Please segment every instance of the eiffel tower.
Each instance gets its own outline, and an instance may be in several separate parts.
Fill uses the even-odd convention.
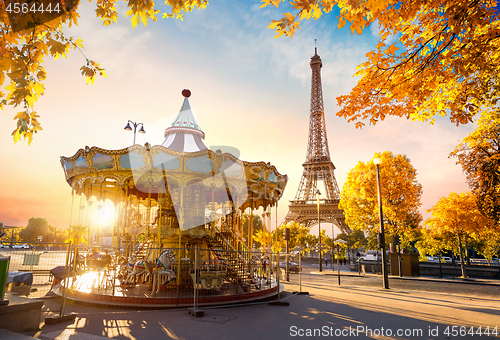
[[[345,218],[343,212],[338,206],[340,199],[340,193],[334,173],[335,167],[331,160],[328,145],[324,112],[321,78],[322,61],[315,47],[315,54],[311,59],[310,66],[312,70],[311,99],[308,146],[306,160],[302,165],[304,169],[295,199],[290,202],[289,210],[282,224],[294,221],[309,228],[318,223],[317,190],[326,198],[320,199],[320,222],[333,223],[345,233],[350,233],[350,229],[345,223]],[[319,188],[319,183],[323,181],[323,189]]]

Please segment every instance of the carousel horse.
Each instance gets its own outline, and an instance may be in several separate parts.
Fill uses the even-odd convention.
[[[130,282],[140,276],[145,275],[143,282],[154,272],[161,271],[165,271],[170,273],[170,280],[175,277],[175,273],[170,269],[171,263],[175,261],[175,258],[172,250],[166,249],[161,253],[156,262],[141,260],[135,263],[132,262],[127,264],[127,268],[129,272],[124,282],[126,284]]]
[[[176,278],[175,272],[171,268],[173,263],[175,263],[175,257],[173,251],[169,249],[163,251],[157,261],[157,268],[153,272],[153,284],[152,291],[155,292],[155,286],[156,288],[156,292],[157,294],[161,286],[163,286],[167,284],[171,281]]]

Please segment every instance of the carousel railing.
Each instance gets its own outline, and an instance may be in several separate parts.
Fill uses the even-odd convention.
[[[195,299],[199,305],[219,305],[238,302],[240,298],[245,299],[265,297],[276,292],[279,263],[275,253],[249,253],[235,250],[229,242],[212,243],[213,247],[203,248],[196,247],[176,248],[148,248],[153,253],[161,254],[155,261],[137,260],[123,255],[133,254],[135,249],[127,249],[122,247],[94,248],[89,252],[83,247],[75,247],[70,256],[76,269],[71,272],[71,277],[62,283],[63,290],[67,289],[70,298],[77,296],[81,299],[96,299],[103,300],[103,296],[135,299],[139,297],[149,299],[167,299],[179,307],[189,307]],[[245,258],[252,259],[248,262]]]

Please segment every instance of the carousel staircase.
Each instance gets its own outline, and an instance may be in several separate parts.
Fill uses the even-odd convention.
[[[210,250],[221,260],[225,263],[229,276],[245,290],[246,290],[251,282],[252,278],[251,274],[248,270],[248,265],[249,261],[240,252],[236,250],[232,243],[236,241],[233,233],[228,233],[216,232],[214,236],[205,236],[204,238]]]
[[[140,245],[135,254],[135,259],[140,260],[147,260],[150,254],[150,247],[152,243],[152,239],[148,239]]]

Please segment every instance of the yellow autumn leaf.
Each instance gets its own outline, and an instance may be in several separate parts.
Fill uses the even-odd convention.
[[[31,120],[30,119],[30,117],[26,111],[20,111],[22,112],[18,112],[14,118],[13,118],[14,120],[23,119],[27,121]]]
[[[12,134],[14,142],[15,145],[21,138],[20,131],[20,130],[18,127]]]
[[[271,0],[273,5],[277,8],[278,8],[281,1],[282,0]]]
[[[340,18],[339,19],[339,23],[337,27],[340,29],[341,28],[345,26],[346,22],[346,19],[345,21],[342,17]]]
[[[322,15],[322,12],[320,7],[319,6],[315,6],[313,9],[313,11],[312,15],[314,20],[315,20],[319,19]]]
[[[277,20],[273,20],[268,26],[267,28],[270,29],[276,29],[281,22]]]
[[[138,14],[134,14],[131,19],[131,23],[133,29],[134,28],[139,24],[139,19],[140,19]]]
[[[77,39],[74,43],[75,45],[81,48],[85,47],[83,45],[83,40],[79,38],[77,38]]]
[[[271,0],[262,0],[261,3],[262,1],[262,5],[260,5],[260,8],[262,8],[266,7],[271,4]]]
[[[283,15],[290,21],[292,21],[296,18],[290,13],[283,13]]]
[[[394,52],[400,49],[396,46],[396,43],[392,44],[389,48],[387,48],[385,52],[386,54],[390,54],[394,55]]]

